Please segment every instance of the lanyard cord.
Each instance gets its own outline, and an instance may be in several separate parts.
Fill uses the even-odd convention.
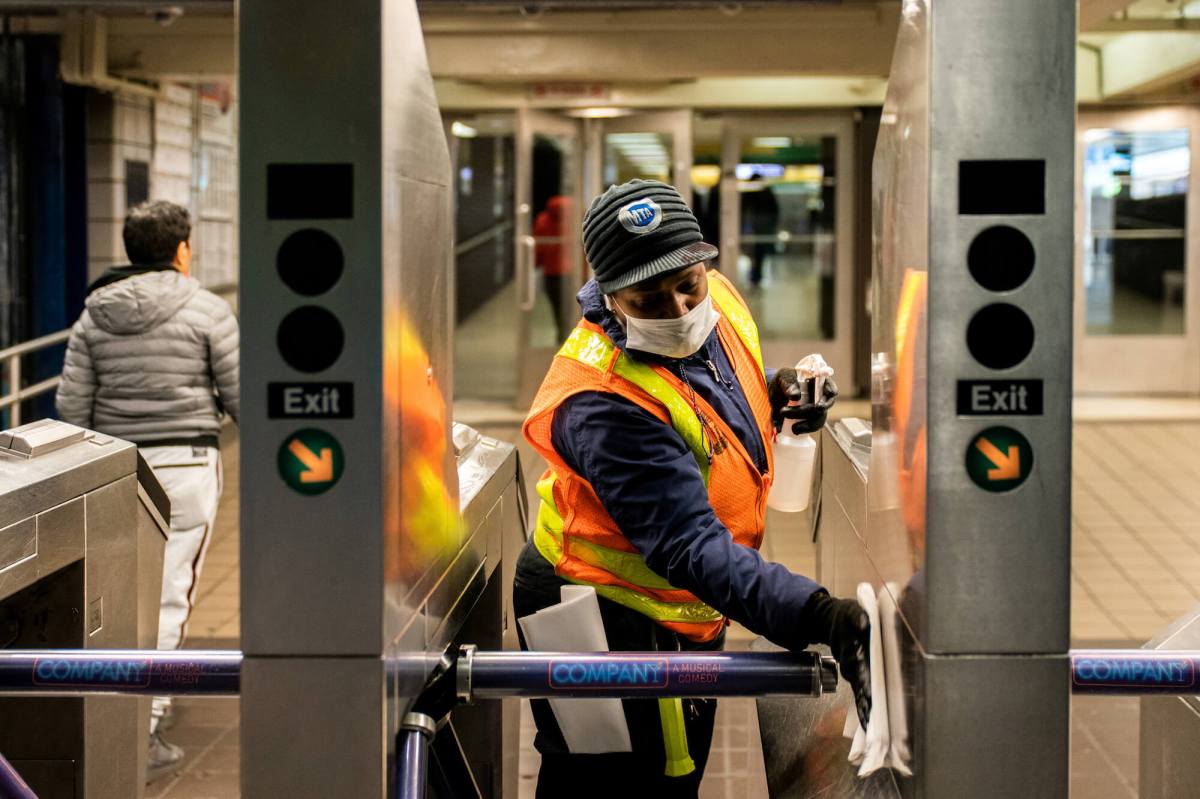
[[[701,433],[704,450],[710,466],[715,456],[720,454],[727,448],[727,443],[722,433],[714,428],[706,416],[699,408],[695,391],[688,378],[682,361],[677,361],[676,365],[678,373],[682,381],[688,389],[690,402],[701,426]]]

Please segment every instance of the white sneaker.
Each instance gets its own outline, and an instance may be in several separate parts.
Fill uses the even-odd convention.
[[[160,731],[149,735],[146,783],[149,784],[174,771],[184,758],[184,750],[177,746],[166,741]]]

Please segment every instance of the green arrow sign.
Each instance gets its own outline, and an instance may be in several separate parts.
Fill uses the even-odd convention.
[[[344,467],[343,451],[336,439],[325,431],[314,429],[302,429],[288,436],[282,443],[278,452],[277,463],[280,476],[289,487],[301,494],[310,495],[320,494],[332,488],[341,477]]]
[[[983,489],[994,492],[1002,492],[1014,489],[1023,483],[1030,473],[1033,465],[1033,450],[1027,439],[1016,430],[1006,427],[992,427],[981,432],[971,440],[966,453],[966,469],[972,480]]]

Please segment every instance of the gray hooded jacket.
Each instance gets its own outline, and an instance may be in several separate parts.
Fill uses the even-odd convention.
[[[123,279],[98,289],[88,297],[83,314],[72,329],[55,405],[62,420],[141,444],[168,439],[184,439],[218,434],[223,410],[237,420],[239,411],[238,323],[227,303],[178,271],[152,271]]]

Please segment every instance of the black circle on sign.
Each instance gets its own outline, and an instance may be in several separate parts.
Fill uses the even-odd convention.
[[[969,247],[967,258],[970,273],[981,286],[992,291],[1009,291],[1017,288],[1027,280],[1034,268],[1035,254],[1033,244],[1023,232],[1010,226],[1000,225],[985,229],[976,236]]]
[[[319,306],[304,306],[289,313],[280,323],[277,333],[277,345],[280,353],[286,362],[296,370],[309,373],[322,371],[332,365],[341,354],[344,344],[344,333],[340,321],[329,311]]]
[[[314,296],[328,291],[341,277],[344,267],[344,255],[341,247],[334,237],[325,231],[313,228],[307,228],[295,232],[288,236],[281,245],[276,256],[277,273],[287,286],[301,295]]]
[[[972,356],[984,366],[994,369],[1006,369],[1015,366],[1024,360],[1032,350],[1034,339],[1034,326],[1027,314],[1015,305],[999,303],[987,306],[978,311],[967,325],[967,344]]]

